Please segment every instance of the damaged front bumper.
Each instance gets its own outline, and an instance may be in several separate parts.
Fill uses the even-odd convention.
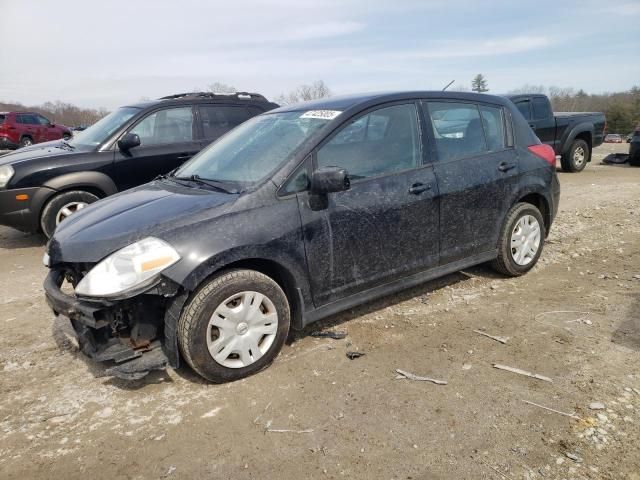
[[[62,286],[65,280],[65,272],[61,270],[51,270],[44,283],[46,301],[56,315],[67,317],[75,330],[81,351],[86,355],[98,362],[113,362],[112,366],[106,370],[106,374],[129,380],[142,378],[152,371],[178,366],[178,356],[176,336],[176,326],[183,301],[183,296],[177,295],[179,288],[164,281],[160,284],[152,287],[146,292],[132,298],[120,300],[88,299],[80,299],[63,291]]]

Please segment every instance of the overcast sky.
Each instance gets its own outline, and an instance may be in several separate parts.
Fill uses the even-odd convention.
[[[202,88],[216,81],[234,85],[237,89],[259,92],[271,97],[322,78],[335,94],[369,91],[412,89],[440,89],[451,80],[468,87],[474,74],[484,73],[492,93],[506,92],[526,84],[582,88],[589,92],[625,90],[640,82],[640,29],[640,0],[523,1],[405,0],[279,0],[203,1],[189,0],[0,0],[0,99],[32,105],[55,99],[84,106],[112,108],[141,99]]]

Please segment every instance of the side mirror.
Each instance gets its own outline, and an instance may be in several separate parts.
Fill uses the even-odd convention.
[[[118,142],[118,146],[120,150],[125,152],[140,145],[141,143],[140,139],[138,134],[132,133],[126,133]]]
[[[348,190],[350,187],[350,182],[347,170],[343,168],[332,166],[320,168],[313,172],[311,179],[311,183],[310,190],[312,194],[324,194]]]
[[[53,123],[49,123],[49,127],[51,128],[55,127],[55,124]]]

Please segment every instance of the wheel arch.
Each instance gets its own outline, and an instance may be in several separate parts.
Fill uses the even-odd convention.
[[[515,203],[528,203],[536,207],[540,212],[543,218],[545,226],[545,234],[548,236],[552,220],[552,215],[549,200],[545,196],[545,195],[538,191],[531,191],[529,192],[521,192],[521,195]]]
[[[583,139],[588,145],[590,150],[592,149],[594,132],[594,125],[588,122],[584,122],[576,125],[564,134],[564,138],[562,144],[561,154],[567,154],[569,151],[573,143],[577,139]]]

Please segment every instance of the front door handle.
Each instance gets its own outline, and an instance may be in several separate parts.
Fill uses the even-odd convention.
[[[506,172],[516,167],[515,163],[501,162],[498,167],[499,171],[504,172]]]
[[[417,195],[431,189],[431,186],[426,184],[420,183],[414,183],[409,189],[409,193]]]

